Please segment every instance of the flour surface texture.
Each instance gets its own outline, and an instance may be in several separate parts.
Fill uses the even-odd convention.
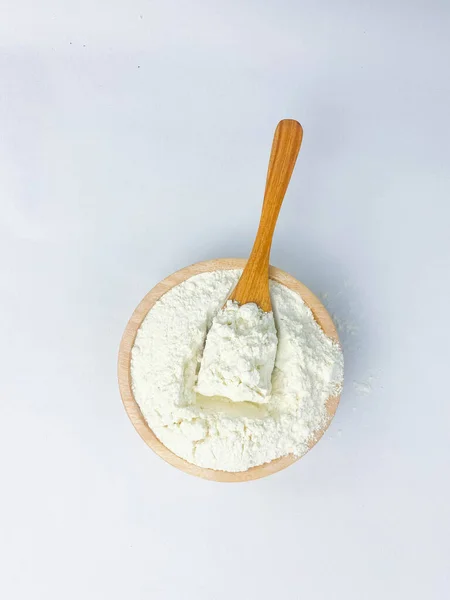
[[[275,282],[269,282],[278,341],[270,395],[258,402],[241,398],[236,403],[223,396],[210,396],[199,394],[197,381],[207,333],[215,316],[224,304],[229,293],[236,286],[241,270],[206,272],[194,276],[165,293],[149,312],[138,331],[132,352],[131,373],[133,394],[149,426],[164,445],[177,455],[198,466],[234,472],[242,471],[291,453],[300,456],[306,453],[310,439],[327,422],[326,403],[328,397],[340,391],[343,375],[343,357],[339,346],[325,335],[298,294]]]

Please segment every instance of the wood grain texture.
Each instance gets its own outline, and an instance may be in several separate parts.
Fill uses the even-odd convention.
[[[295,120],[287,119],[280,121],[275,131],[269,163],[263,204],[259,226],[251,253],[243,273],[235,288],[230,295],[230,299],[242,304],[253,302],[269,313],[272,309],[269,291],[269,262],[272,239],[280,209],[292,174],[301,145],[303,134],[302,126]]]
[[[120,392],[125,409],[136,430],[147,445],[165,461],[186,473],[210,480],[225,482],[244,482],[264,477],[277,472],[293,464],[300,457],[289,455],[250,469],[244,472],[235,473],[202,468],[192,464],[177,456],[162,444],[148,425],[132,393],[130,368],[131,352],[140,325],[151,308],[168,290],[196,274],[219,270],[242,269],[246,266],[246,260],[229,258],[205,261],[184,268],[169,276],[154,287],[143,299],[133,313],[126,327],[120,344],[118,362],[118,377]],[[274,267],[270,267],[270,278],[286,286],[300,295],[306,304],[310,307],[315,319],[328,337],[339,343],[337,331],[330,316],[318,298],[305,286],[287,273]],[[327,404],[328,420],[323,429],[317,432],[309,445],[309,449],[315,445],[328,427],[336,411],[341,396],[329,397]]]

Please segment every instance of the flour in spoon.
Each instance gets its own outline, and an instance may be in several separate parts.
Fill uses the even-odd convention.
[[[303,455],[314,436],[328,421],[326,400],[340,391],[343,377],[343,356],[339,346],[326,336],[299,295],[282,285],[271,281],[270,288],[278,341],[270,392],[263,403],[246,400],[233,402],[224,396],[207,396],[199,393],[200,385],[197,380],[207,332],[215,316],[236,284],[241,270],[207,272],[194,276],[165,293],[149,312],[138,331],[132,352],[131,373],[133,393],[148,424],[162,443],[177,455],[198,466],[234,472],[242,471],[288,454]]]
[[[196,387],[197,392],[205,396],[220,395],[237,402],[249,401],[259,403],[267,403],[271,392],[271,380],[278,342],[273,312],[265,312],[254,303],[248,303],[241,306],[237,302],[229,300],[214,318],[207,336]]]

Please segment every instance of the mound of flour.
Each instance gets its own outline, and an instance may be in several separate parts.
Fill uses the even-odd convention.
[[[161,442],[177,455],[198,466],[235,472],[245,470],[291,453],[300,456],[306,452],[311,438],[327,421],[326,402],[328,397],[340,391],[343,375],[343,357],[339,346],[327,337],[316,323],[310,310],[298,295],[280,284],[271,281],[270,288],[278,339],[278,346],[272,378],[272,391],[267,403],[233,402],[222,396],[206,397],[195,391],[206,335],[214,317],[236,284],[242,271],[234,270],[199,274],[168,291],[151,309],[138,331],[132,352],[131,373],[133,393],[147,422]]]

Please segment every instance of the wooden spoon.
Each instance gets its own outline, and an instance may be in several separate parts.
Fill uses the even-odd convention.
[[[249,258],[238,282],[228,299],[233,300],[242,305],[248,303],[256,303],[263,311],[268,312],[273,311],[269,291],[269,260],[273,234],[279,213],[296,161],[303,137],[303,130],[300,124],[295,120],[287,119],[279,122],[274,135],[269,163],[262,211],[259,226],[254,244]]]

